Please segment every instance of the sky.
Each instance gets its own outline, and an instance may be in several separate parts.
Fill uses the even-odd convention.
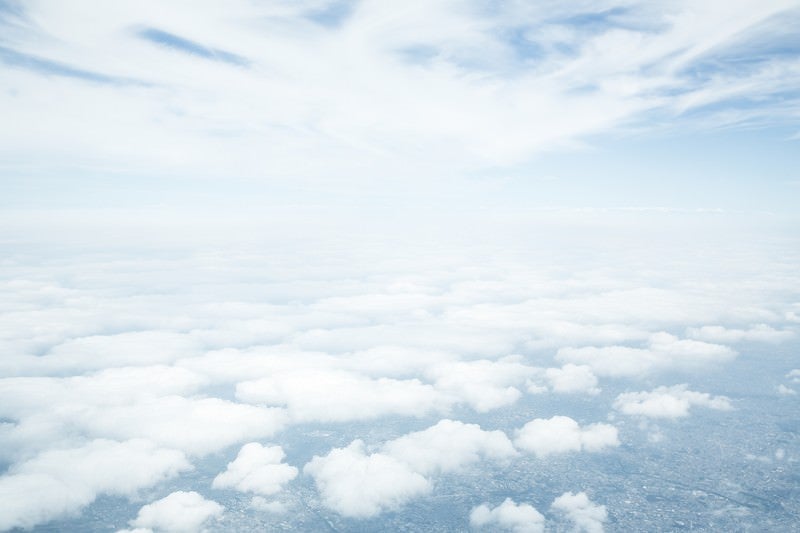
[[[785,532],[800,519],[799,344],[800,306],[800,2],[785,0],[672,1],[308,0],[154,1],[0,1],[0,529],[159,532],[298,530],[584,531],[766,528]]]
[[[402,8],[385,2],[314,1],[290,2],[112,2],[0,2],[0,101],[4,123],[0,161],[6,209],[118,206],[207,206],[219,209],[291,203],[368,207],[372,205],[517,208],[568,207],[637,207],[709,208],[792,213],[798,186],[798,38],[795,30],[800,12],[796,1],[676,2],[405,2]]]

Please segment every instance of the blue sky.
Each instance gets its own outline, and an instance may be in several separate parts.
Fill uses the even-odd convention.
[[[262,202],[371,206],[374,202],[445,207],[642,207],[711,208],[792,213],[799,182],[800,91],[800,42],[796,34],[800,5],[797,1],[685,2],[411,2],[399,7],[383,2],[305,2],[170,3],[2,2],[0,8],[0,106],[3,116],[0,180],[4,208],[132,206],[258,205]]]

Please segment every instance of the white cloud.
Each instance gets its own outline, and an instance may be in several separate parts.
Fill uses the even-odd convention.
[[[71,165],[134,172],[228,177],[231,168],[248,177],[298,176],[319,183],[326,179],[364,178],[381,174],[415,176],[421,183],[447,169],[460,173],[523,162],[542,150],[575,145],[583,137],[649,121],[647,112],[679,113],[715,104],[746,111],[734,102],[762,97],[759,108],[769,117],[791,112],[791,102],[765,98],[797,84],[796,58],[758,57],[753,68],[726,68],[725,60],[705,76],[688,75],[745,40],[788,33],[773,16],[796,6],[791,1],[687,4],[627,4],[624,29],[613,23],[599,31],[567,22],[602,8],[580,2],[556,8],[550,3],[529,7],[519,2],[495,4],[491,10],[479,3],[420,2],[396,13],[377,1],[358,2],[340,25],[317,24],[309,19],[312,3],[255,4],[238,0],[224,12],[209,2],[187,8],[179,4],[154,11],[135,1],[94,8],[92,26],[53,0],[25,5],[25,12],[37,25],[9,33],[6,44],[13,51],[98,75],[93,82],[74,76],[46,76],[35,69],[6,68],[4,77],[17,90],[0,101],[2,112],[15,127],[1,137],[16,168],[31,160],[51,170]],[[147,41],[131,28],[156,28],[246,58],[246,65],[225,63]],[[108,131],[125,135],[129,143],[108,143]],[[522,32],[521,43],[507,37],[517,27]],[[525,51],[532,47],[539,51],[534,63]],[[58,104],[45,96],[59,93]],[[73,127],[79,116],[84,128]],[[606,3],[609,12],[620,4]]]
[[[545,374],[554,392],[559,393],[575,393],[580,392],[590,394],[597,394],[601,390],[597,387],[598,381],[590,366],[586,365],[576,365],[569,363],[560,368],[548,368]]]
[[[386,510],[395,509],[411,499],[431,491],[433,486],[430,476],[440,473],[457,471],[482,459],[503,460],[512,457],[517,453],[506,435],[500,431],[484,431],[478,425],[449,420],[442,420],[435,425],[421,431],[413,432],[384,443],[379,452],[367,454],[364,443],[359,440],[353,441],[348,447],[331,450],[326,456],[316,456],[304,468],[304,473],[313,476],[325,505],[346,516],[362,517],[374,516]]]
[[[426,374],[434,380],[436,388],[452,395],[471,405],[477,412],[486,412],[490,410],[512,404],[523,395],[517,387],[522,385],[526,378],[538,372],[536,368],[524,364],[518,356],[508,356],[496,361],[482,360],[445,363],[434,366]]]
[[[88,407],[76,420],[89,434],[124,438],[143,436],[166,446],[177,448],[195,455],[203,455],[249,439],[270,437],[283,428],[286,417],[282,409],[270,409],[240,404],[216,398],[189,399],[179,396],[168,396],[136,403],[102,408]],[[119,420],[125,420],[127,424],[120,424]]]
[[[720,326],[704,326],[700,328],[689,328],[687,332],[689,337],[707,342],[722,343],[734,343],[744,341],[752,341],[773,343],[777,343],[794,338],[795,334],[792,330],[779,330],[765,324],[760,324],[748,329],[731,329]]]
[[[118,440],[145,438],[165,447],[180,449],[190,454],[203,455],[245,440],[272,436],[283,427],[287,416],[282,409],[269,409],[236,403],[216,398],[195,397],[194,393],[205,381],[203,377],[181,368],[157,366],[113,368],[84,376],[62,378],[0,378],[0,415],[18,421],[13,427],[0,435],[0,440],[28,451],[76,438],[108,438]]]
[[[303,469],[304,473],[312,476],[326,506],[345,516],[364,518],[377,515],[386,510],[398,508],[410,499],[432,491],[432,485],[425,477],[414,471],[406,464],[388,455],[380,453],[366,454],[363,441],[355,440],[348,447],[331,450],[326,456],[313,458]]]
[[[517,504],[508,497],[503,503],[493,508],[486,504],[473,508],[470,514],[470,525],[475,528],[485,528],[509,530],[515,533],[540,533],[544,532],[545,521],[544,516],[537,511],[534,507],[528,504]]]
[[[377,346],[372,348],[355,352],[349,355],[343,362],[352,369],[373,376],[397,377],[407,378],[422,375],[428,369],[438,364],[452,362],[457,358],[450,353],[403,346]]]
[[[213,501],[206,499],[196,492],[176,491],[161,499],[144,506],[140,509],[136,518],[130,522],[131,526],[167,533],[191,533],[204,531],[204,525],[212,519],[220,519],[224,511],[224,507]]]
[[[388,415],[422,416],[432,411],[441,411],[450,406],[451,400],[433,387],[416,380],[399,380],[388,378],[371,379],[354,373],[338,370],[321,370],[305,369],[300,372],[287,372],[237,384],[236,395],[238,399],[249,403],[278,406],[286,406],[291,417],[298,421],[342,421],[371,419]]]
[[[239,452],[236,459],[228,464],[226,470],[215,477],[212,484],[213,488],[233,488],[242,492],[252,492],[264,495],[271,495],[281,491],[286,483],[297,477],[298,471],[295,467],[282,463],[285,455],[280,446],[265,447],[255,441],[244,445]]]
[[[793,369],[788,373],[786,374],[786,378],[791,380],[794,383],[800,383],[800,369]]]
[[[555,416],[549,419],[535,419],[525,424],[521,429],[517,430],[514,443],[517,448],[534,454],[538,457],[544,457],[551,454],[582,451],[595,452],[611,447],[619,446],[618,431],[613,425],[597,423],[582,427],[572,418],[564,416]]]
[[[634,348],[626,346],[567,348],[558,349],[557,360],[588,365],[597,374],[603,376],[638,376],[669,369],[691,370],[729,361],[736,357],[736,352],[726,346],[688,339],[680,339],[663,331],[650,336],[647,348]]]
[[[15,464],[0,478],[0,497],[4,510],[0,515],[0,530],[31,527],[75,512],[94,501],[101,494],[117,495],[133,497],[138,490],[155,484],[192,468],[180,451],[159,448],[152,443],[141,439],[120,442],[98,439],[77,447],[48,450],[23,462]]]
[[[689,390],[686,384],[659,387],[649,392],[639,392],[623,393],[618,396],[614,402],[614,408],[626,415],[637,415],[654,418],[678,418],[688,416],[690,408],[694,406],[699,406],[717,410],[732,410],[729,398],[722,396],[713,396],[708,393],[702,393]]]
[[[97,335],[68,340],[55,346],[45,354],[43,362],[65,369],[93,370],[117,366],[168,364],[180,358],[199,354],[202,346],[194,339],[186,335],[165,331],[137,331],[110,335]]]
[[[777,385],[777,390],[778,394],[785,396],[793,396],[797,394],[797,393],[798,392],[793,389],[782,384]]]
[[[590,500],[585,492],[574,493],[570,492],[566,492],[555,499],[551,506],[551,509],[564,513],[574,526],[574,531],[578,532],[595,533],[602,533],[604,530],[603,524],[607,519],[607,512],[605,506],[596,504]]]
[[[427,475],[439,472],[457,471],[465,465],[477,462],[482,458],[489,459],[505,459],[516,455],[513,445],[503,431],[483,431],[479,425],[444,419],[433,426],[422,431],[410,433],[388,442],[382,448],[383,452],[407,464],[416,472]]]

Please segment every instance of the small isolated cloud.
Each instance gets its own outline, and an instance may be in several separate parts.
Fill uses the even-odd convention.
[[[316,456],[303,469],[314,478],[325,505],[345,516],[358,517],[374,516],[386,510],[395,509],[411,499],[430,491],[433,485],[428,476],[438,473],[455,471],[483,459],[505,459],[518,454],[508,438],[502,431],[484,431],[478,425],[449,420],[443,420],[432,427],[405,435],[384,444],[378,452],[367,455],[363,441],[353,441],[348,447],[335,449],[323,457]]]
[[[792,383],[800,383],[800,369],[794,369],[787,373],[785,377],[790,380],[791,380]]]
[[[212,518],[218,519],[223,515],[224,507],[213,501],[206,499],[196,492],[176,491],[161,499],[142,507],[139,511],[136,519],[130,522],[131,526],[149,531],[176,533],[193,533],[204,530],[203,526]]]
[[[660,332],[650,336],[647,348],[637,348],[626,346],[585,347],[577,348],[568,347],[559,349],[556,356],[557,360],[588,365],[598,375],[615,377],[643,375],[662,370],[676,369],[691,370],[712,364],[725,362],[735,358],[736,352],[727,346],[690,339],[681,339],[665,332]]]
[[[718,410],[732,410],[729,398],[722,396],[713,396],[707,393],[702,393],[689,390],[687,384],[682,384],[669,387],[663,386],[648,392],[635,392],[619,394],[613,405],[615,409],[627,415],[638,415],[653,418],[678,418],[688,416],[691,406],[698,406]]]
[[[396,509],[412,498],[430,492],[432,485],[425,477],[414,471],[406,464],[390,456],[381,453],[367,454],[362,440],[355,440],[348,447],[335,449],[323,457],[315,456],[304,468],[304,473],[312,476],[322,497],[323,504],[345,516],[363,518],[377,515],[385,510]]]
[[[150,442],[140,439],[122,442],[99,439],[79,447],[46,451],[24,462],[13,465],[0,479],[0,499],[3,509],[0,515],[0,530],[18,528],[29,528],[68,513],[73,513],[90,504],[101,494],[132,496],[140,489],[151,486],[192,468],[182,453],[175,450],[160,449]]]
[[[470,516],[470,525],[474,528],[486,528],[507,530],[516,533],[540,533],[544,532],[545,517],[529,504],[517,504],[508,497],[503,503],[494,508],[490,508],[488,504],[483,504],[472,509]]]
[[[549,368],[545,371],[545,375],[555,393],[579,393],[596,394],[601,391],[597,386],[598,382],[597,378],[592,371],[591,367],[587,365],[577,365],[569,363],[560,368]]]
[[[598,505],[592,502],[588,497],[585,492],[574,493],[570,492],[566,492],[555,499],[551,506],[553,510],[564,514],[568,520],[572,522],[574,526],[574,531],[578,532],[593,533],[601,533],[604,531],[603,524],[607,519],[607,511],[605,505]]]
[[[582,428],[576,421],[569,417],[563,416],[555,416],[549,419],[534,419],[517,431],[514,443],[517,448],[534,454],[538,457],[544,457],[551,454],[582,451],[594,452],[619,445],[618,432],[616,427],[608,424],[596,423]]]
[[[792,339],[795,335],[794,331],[786,330],[777,330],[765,324],[760,324],[748,329],[731,329],[720,326],[704,326],[700,328],[689,328],[687,331],[689,337],[702,341],[718,343],[734,343],[744,341],[749,341],[773,343],[777,343]]]
[[[264,495],[270,495],[280,492],[284,485],[296,477],[298,473],[297,468],[281,462],[285,456],[283,449],[279,446],[265,447],[254,441],[243,446],[239,452],[236,459],[227,465],[227,469],[216,477],[211,485],[215,488],[231,488],[243,492],[251,492]]]
[[[777,390],[778,394],[786,396],[793,396],[797,394],[797,392],[793,389],[782,384],[778,385]]]
[[[501,431],[485,431],[475,424],[466,424],[459,421],[444,420],[423,431],[410,433],[385,444],[382,451],[408,464],[414,471],[427,475],[436,472],[448,472],[457,470],[465,465],[477,462],[482,458],[493,459],[502,459],[514,456],[517,453],[508,437]]]

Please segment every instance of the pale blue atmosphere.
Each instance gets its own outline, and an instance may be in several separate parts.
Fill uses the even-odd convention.
[[[793,531],[800,524],[800,1],[604,1],[169,1],[0,1],[0,531],[234,532],[245,531],[492,531],[532,532],[673,531]]]

